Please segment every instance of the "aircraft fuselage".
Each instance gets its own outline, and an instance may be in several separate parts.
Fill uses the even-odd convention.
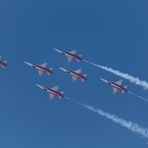
[[[42,70],[52,74],[53,72],[53,71],[47,68],[43,67],[39,65],[34,65],[34,69],[35,68],[39,70]]]
[[[78,78],[85,80],[87,80],[87,78],[81,74],[77,73],[74,71],[70,71],[70,74]]]
[[[127,92],[127,89],[122,86],[117,84],[117,83],[114,82],[110,82],[110,84],[111,86],[116,88],[121,91]]]
[[[64,95],[61,93],[50,88],[47,88],[47,92],[52,94],[56,96],[58,96],[64,98]]]

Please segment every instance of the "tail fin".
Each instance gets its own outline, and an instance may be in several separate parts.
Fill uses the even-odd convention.
[[[84,77],[87,77],[87,74],[84,74]]]
[[[81,80],[82,82],[86,80],[87,80],[87,74],[82,75],[85,77],[83,78],[81,78]]]
[[[53,68],[50,68],[51,71],[53,71]]]
[[[47,71],[48,76],[49,75],[53,74],[53,68],[49,68],[50,72]]]
[[[62,91],[61,94],[64,95],[64,91]]]
[[[129,87],[127,86],[123,87],[126,89]]]
[[[77,55],[81,58],[79,59],[77,59],[75,60],[79,62],[82,61],[82,55]]]
[[[125,90],[122,90],[122,93],[124,93],[127,92],[127,89],[129,87],[125,86],[124,88],[125,88]],[[126,91],[125,91],[126,90]]]
[[[62,96],[58,96],[59,100],[60,99],[64,97],[64,92],[62,90],[61,95],[62,93],[63,97]]]

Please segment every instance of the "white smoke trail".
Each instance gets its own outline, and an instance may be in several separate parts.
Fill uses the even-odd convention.
[[[96,108],[86,105],[82,104],[81,106],[82,106],[90,110],[91,111],[92,111],[100,115],[101,116],[106,117],[108,119],[112,120],[113,122],[118,124],[122,126],[123,127],[124,127],[133,132],[141,135],[146,138],[148,138],[148,129],[146,128],[144,128],[135,123],[130,122],[132,121],[127,121],[123,119],[118,117],[115,115],[107,113],[99,109],[94,109]]]
[[[116,115],[105,112],[103,110],[94,108],[94,107],[80,103],[77,101],[73,101],[69,98],[67,96],[66,99],[73,102],[74,103],[79,105],[93,112],[98,114],[99,115],[108,119],[115,123],[120,125],[120,126],[124,127],[129,130],[133,132],[134,133],[138,134],[144,137],[144,138],[148,138],[148,129],[146,128],[144,128],[135,123],[131,122],[132,121],[127,121],[123,119],[116,116]]]
[[[135,77],[126,73],[123,73],[118,70],[115,70],[109,67],[96,64],[92,62],[86,61],[88,60],[83,60],[83,61],[96,67],[112,73],[125,79],[129,80],[130,82],[142,87],[145,89],[148,89],[148,82],[147,82],[143,80],[141,80],[137,77]]]
[[[145,97],[137,95],[134,93],[130,91],[128,91],[128,93],[138,98],[147,103],[148,103],[148,99],[145,98]]]

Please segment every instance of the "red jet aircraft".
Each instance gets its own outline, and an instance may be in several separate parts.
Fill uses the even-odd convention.
[[[77,50],[74,50],[70,51],[70,52],[59,49],[53,49],[59,53],[63,54],[68,58],[68,62],[70,62],[74,59],[79,62],[82,61],[82,56],[80,55],[75,54],[77,53]]]
[[[111,85],[113,88],[113,94],[115,94],[119,91],[121,91],[123,93],[128,92],[127,87],[127,86],[124,87],[122,86],[123,80],[120,80],[116,82],[106,80],[102,78],[100,78],[100,80],[107,84]]]
[[[58,91],[59,87],[60,86],[56,86],[52,88],[42,86],[38,84],[36,84],[36,86],[43,90],[44,90],[49,93],[49,98],[52,99],[56,96],[56,97],[60,98],[58,99],[64,98],[64,94],[65,93],[61,92]]]

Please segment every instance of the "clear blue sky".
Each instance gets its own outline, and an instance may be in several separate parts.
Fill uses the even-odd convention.
[[[79,63],[73,62],[69,65],[65,57],[54,52],[52,48],[78,49],[80,54],[87,59],[96,63],[110,66],[133,75],[138,76],[142,79],[148,80],[147,60],[148,48],[148,11],[147,7],[148,3],[146,0],[139,1],[135,0],[106,0],[102,1],[86,0],[23,0],[0,0],[0,55],[9,62],[9,68],[0,71],[0,147],[3,148],[60,148],[99,148],[97,147],[106,148],[110,147],[117,148],[133,147],[136,148],[142,147],[147,148],[146,141],[140,137],[121,127],[97,115],[67,101],[63,101],[56,99],[52,101],[48,101],[48,95],[34,86],[37,82],[46,86],[50,86],[61,85],[60,89],[64,91],[67,96],[93,106],[98,107],[108,112],[113,113],[127,120],[133,121],[143,126],[148,127],[148,120],[147,115],[148,109],[148,105],[132,96],[119,94],[116,96],[112,95],[111,88],[103,84],[99,80],[100,77],[111,79],[116,81],[121,79],[111,74],[97,69],[85,63]],[[73,83],[71,79],[62,72],[58,70],[58,66],[64,66],[68,68],[75,69],[82,68],[84,72],[88,74],[88,81],[83,83],[79,82]],[[35,63],[39,63],[48,62],[50,67],[54,68],[55,73],[51,76],[44,75],[43,77],[39,77],[34,69],[29,68],[22,63],[28,61]],[[129,86],[129,89],[143,96],[148,97],[148,92],[132,84],[125,80],[124,84]]]

